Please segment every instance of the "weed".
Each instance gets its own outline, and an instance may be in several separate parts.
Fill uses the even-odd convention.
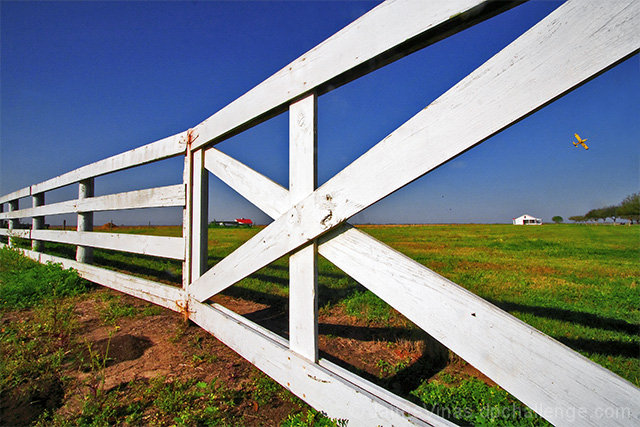
[[[34,421],[43,413],[54,410],[61,404],[67,379],[61,375],[60,371],[75,358],[79,347],[73,338],[77,325],[74,320],[72,300],[64,299],[56,301],[47,301],[29,313],[23,312],[22,317],[11,321],[3,319],[0,331],[0,424],[27,424]],[[23,402],[31,402],[26,407]]]
[[[0,251],[0,304],[2,309],[15,309],[32,307],[44,300],[56,299],[60,297],[78,295],[86,291],[86,282],[80,278],[75,270],[65,270],[58,264],[41,264],[25,257],[16,250],[4,247]]]
[[[376,366],[380,369],[380,376],[381,378],[385,377],[389,377],[395,375],[399,372],[409,367],[411,360],[408,356],[407,358],[403,359],[397,363],[393,364],[381,359],[376,362]]]
[[[152,304],[148,304],[150,305],[145,306],[140,313],[140,315],[145,317],[148,316],[153,316],[160,315],[164,313],[164,311],[163,307],[156,305]]]
[[[440,416],[455,422],[476,425],[530,426],[549,425],[548,423],[501,388],[488,386],[483,382],[474,378],[462,380],[454,386],[455,378],[450,375],[441,375],[439,380],[435,380],[430,382],[424,381],[412,394],[419,398],[426,409]]]
[[[339,419],[332,419],[328,418],[323,414],[313,409],[310,409],[305,412],[300,412],[293,415],[289,415],[287,419],[281,423],[281,427],[347,427],[347,420]]]
[[[106,304],[100,310],[101,317],[104,322],[110,324],[115,325],[118,320],[125,317],[135,317],[139,312],[138,308],[132,305],[123,302],[120,295],[109,298]]]
[[[391,307],[370,291],[358,291],[342,301],[344,305],[347,314],[370,321],[383,321],[388,322],[390,318],[392,311]]]
[[[90,390],[90,395],[86,397],[93,405],[100,406],[104,393],[104,386],[106,378],[105,370],[109,359],[109,350],[113,336],[120,327],[115,327],[114,330],[110,331],[108,337],[105,350],[103,352],[93,347],[92,343],[85,341],[88,355],[88,363],[91,374],[85,384]]]
[[[253,389],[251,393],[251,398],[261,406],[268,404],[282,389],[277,382],[276,382],[269,377],[263,374],[258,374],[258,376],[254,379],[253,384]]]

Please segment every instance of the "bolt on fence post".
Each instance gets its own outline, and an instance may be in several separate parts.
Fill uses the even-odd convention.
[[[45,204],[45,193],[32,194],[32,205],[34,208]],[[37,216],[32,218],[32,230],[38,230],[44,228],[45,216]],[[37,240],[33,239],[32,242],[32,250],[40,252],[43,250],[44,245],[42,241]]]
[[[80,232],[93,230],[93,212],[84,212],[82,213],[78,213],[77,226],[77,231]],[[78,198],[79,200],[95,196],[94,195],[94,178],[90,178],[79,182],[79,193]],[[89,263],[93,262],[93,248],[81,246],[77,246],[76,259],[78,262]]]

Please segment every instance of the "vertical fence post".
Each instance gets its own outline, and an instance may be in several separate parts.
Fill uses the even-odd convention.
[[[43,193],[32,194],[32,206],[35,207],[41,206],[45,204],[45,194]],[[44,229],[44,216],[37,216],[32,218],[32,230]],[[32,240],[32,250],[40,252],[43,250],[43,242],[36,240]]]
[[[78,213],[77,224],[77,232],[88,231],[93,231],[93,212],[85,212],[83,213]],[[94,178],[90,178],[79,182],[79,199],[89,198],[94,196]],[[76,259],[78,262],[89,263],[93,262],[93,248],[81,246],[77,246]]]
[[[191,282],[191,261],[192,245],[191,241],[192,237],[192,227],[191,223],[192,219],[192,192],[193,182],[192,178],[193,156],[190,147],[190,143],[187,142],[184,164],[183,179],[185,190],[185,206],[183,210],[183,225],[182,236],[184,241],[185,253],[182,270],[183,289],[187,290],[189,285]]]
[[[8,211],[10,212],[14,211],[19,210],[19,200],[16,199],[8,202]],[[19,223],[19,219],[10,219],[8,222],[8,227],[9,231],[11,231],[18,228]],[[11,246],[15,246],[16,242],[14,238],[10,237],[8,239],[8,245]]]
[[[204,149],[193,152],[192,163],[192,190],[191,201],[192,205],[191,214],[191,281],[195,280],[205,273],[207,269],[208,253],[208,172],[204,166]]]
[[[289,263],[290,284],[289,289],[289,340],[291,349],[310,360],[315,362],[318,358],[317,338],[318,330],[317,314],[318,310],[317,295],[317,245],[315,240],[290,256]],[[290,131],[290,174],[289,181],[291,206],[303,199],[317,188],[317,97],[314,93],[303,99],[291,104],[289,113]]]

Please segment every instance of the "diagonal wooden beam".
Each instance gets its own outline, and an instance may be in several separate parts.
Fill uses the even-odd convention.
[[[210,148],[205,151],[205,168],[228,185],[245,198],[272,218],[277,218],[290,208],[288,190],[268,178],[229,156],[214,148]]]
[[[331,262],[381,298],[435,338],[554,424],[567,424],[577,408],[583,408],[580,420],[583,424],[597,425],[603,420],[597,415],[614,408],[613,404],[629,409],[628,418],[619,418],[621,424],[638,422],[640,391],[628,382],[470,292],[363,232],[345,223],[318,239],[318,252]],[[230,157],[225,159],[227,169],[236,171],[224,175],[224,181],[234,189],[248,182],[257,183],[253,191],[246,191],[244,195],[262,209],[261,202],[274,206],[273,218],[286,211],[289,205],[289,199],[286,189]],[[273,199],[265,200],[261,195],[265,189],[267,194],[279,194]]]
[[[312,91],[321,94],[377,69],[387,64],[515,6],[523,1],[447,0],[389,0],[376,7],[340,31],[301,56],[272,76],[195,127],[200,138],[191,146],[194,150],[207,144],[219,141],[287,110],[289,102]]]
[[[479,297],[361,231],[348,227],[342,227],[319,238],[319,252],[338,267],[381,298],[439,341],[555,425],[577,424],[598,426],[604,422],[603,414],[624,408],[625,416],[606,418],[606,425],[637,425],[640,421],[640,390],[630,383]]]
[[[202,301],[330,230],[367,207],[533,112],[638,51],[640,44],[640,33],[636,29],[640,20],[640,3],[632,0],[609,2],[573,0],[567,2],[488,61],[309,196],[294,206],[270,225],[212,268],[192,285],[193,297]]]

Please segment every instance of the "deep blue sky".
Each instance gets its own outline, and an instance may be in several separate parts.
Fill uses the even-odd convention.
[[[166,137],[196,125],[373,7],[379,2],[213,2],[1,2],[1,43],[0,194],[4,194],[120,152]],[[561,99],[354,217],[352,222],[393,223],[508,222],[525,212],[549,220],[554,215],[568,216],[585,213],[588,209],[616,203],[639,189],[640,67],[637,55]],[[319,98],[319,182],[323,183],[558,6],[556,1],[532,1],[410,56]],[[223,143],[217,147],[286,186],[288,178],[288,115],[284,114]],[[181,159],[170,160],[96,179],[96,195],[181,182]],[[209,218],[230,219],[242,216],[266,223],[267,217],[212,176]],[[96,214],[96,222],[175,224],[182,219],[178,209]],[[76,197],[76,186],[47,193],[48,203]],[[590,139],[588,152],[571,144],[574,131]],[[46,217],[48,223],[75,222],[73,216]]]

